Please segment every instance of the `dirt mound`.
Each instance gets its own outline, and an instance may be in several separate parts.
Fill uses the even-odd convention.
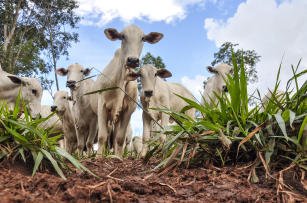
[[[42,173],[38,172],[33,179],[27,168],[21,170],[18,165],[10,166],[6,164],[0,164],[0,196],[1,202],[106,202],[194,202],[277,202],[276,189],[275,182],[262,182],[256,185],[251,185],[246,182],[248,176],[247,171],[232,168],[214,169],[206,169],[202,168],[188,169],[179,168],[170,172],[164,176],[158,177],[156,173],[152,173],[151,169],[157,165],[158,161],[152,161],[148,164],[144,165],[141,160],[136,160],[129,158],[122,161],[111,159],[102,159],[88,160],[81,162],[87,167],[96,174],[100,178],[95,178],[90,175],[76,173],[66,174],[68,180],[64,180],[51,172]]]

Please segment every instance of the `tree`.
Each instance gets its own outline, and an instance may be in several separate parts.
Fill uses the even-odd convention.
[[[226,42],[221,45],[221,46],[218,52],[214,53],[214,59],[211,63],[212,66],[216,66],[215,65],[223,62],[232,66],[232,57],[231,48],[233,48],[234,53],[237,63],[237,64],[241,64],[242,55],[243,57],[244,62],[244,66],[247,76],[247,80],[249,83],[253,83],[257,81],[258,79],[256,68],[256,64],[260,61],[260,56],[253,50],[234,49],[234,48],[240,44],[234,44],[230,42]],[[206,84],[206,81],[204,81],[204,88]]]
[[[165,65],[161,57],[159,56],[155,57],[149,52],[147,52],[143,58],[142,56],[141,62],[141,66],[145,65],[146,64],[151,64],[157,68],[158,69],[165,68]]]
[[[142,58],[140,62],[140,67],[144,66],[146,64],[151,64],[158,69],[165,68],[165,65],[161,57],[159,56],[155,57],[149,52],[147,52]],[[141,83],[139,77],[138,79],[138,87],[140,93],[141,91]]]
[[[52,69],[52,67],[56,68],[56,62],[62,54],[68,57],[68,49],[72,42],[77,42],[78,38],[77,34],[71,31],[81,19],[75,15],[74,11],[78,6],[76,0],[7,0],[5,1],[0,1],[0,34],[0,46],[0,61],[3,70],[13,74],[30,77],[35,77],[39,78],[44,89],[50,89],[53,81],[47,79],[47,75]]]

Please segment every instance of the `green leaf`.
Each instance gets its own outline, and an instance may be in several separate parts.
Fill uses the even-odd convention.
[[[0,143],[5,141],[11,137],[9,136],[0,136]]]
[[[274,114],[274,115],[279,126],[281,130],[287,141],[289,140],[289,138],[286,131],[286,126],[284,121],[280,113],[276,113],[278,114]]]
[[[51,154],[47,151],[43,149],[41,149],[41,151],[51,163],[55,169],[59,176],[60,175],[65,181],[66,179],[66,178],[63,173],[63,172],[59,167],[57,161],[55,161]]]
[[[83,95],[89,95],[99,93],[101,93],[105,91],[108,91],[120,88],[116,86],[115,87],[105,88],[98,90],[86,93]]]
[[[24,154],[24,150],[21,146],[21,148],[18,149],[20,150],[18,150],[23,159],[23,160],[26,164],[26,159]]]
[[[270,140],[268,144],[268,149],[265,153],[265,161],[267,165],[268,167],[271,160],[271,156],[273,155],[275,146],[275,139],[273,138],[271,139]]]
[[[303,121],[299,131],[298,138],[298,142],[300,142],[302,135],[304,131],[305,127],[307,123],[307,115],[306,115]]]
[[[68,153],[63,149],[59,147],[55,147],[56,152],[60,155],[64,157],[70,161],[78,170],[83,171],[80,169],[82,169],[95,177],[99,177],[97,176],[92,172],[84,166],[77,160]]]
[[[33,178],[35,174],[43,158],[43,154],[40,152],[39,152],[36,157],[35,162],[34,168],[33,169],[32,176]]]

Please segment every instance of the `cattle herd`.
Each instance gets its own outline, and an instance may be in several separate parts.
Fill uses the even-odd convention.
[[[163,38],[163,34],[156,32],[145,34],[138,26],[130,25],[120,32],[113,28],[105,29],[104,33],[110,41],[121,40],[121,48],[115,51],[114,56],[95,81],[86,77],[90,74],[91,70],[76,63],[71,65],[67,68],[58,68],[56,74],[67,77],[66,86],[70,88],[70,94],[66,91],[57,91],[54,96],[54,102],[52,106],[41,106],[42,88],[37,79],[16,76],[5,72],[0,68],[0,99],[6,101],[9,106],[14,106],[20,90],[25,102],[29,104],[29,109],[33,118],[39,116],[46,117],[53,112],[57,113],[41,126],[54,126],[55,130],[60,130],[64,135],[64,149],[70,153],[77,151],[80,156],[85,150],[88,155],[93,151],[93,143],[98,142],[98,155],[105,153],[105,147],[112,149],[115,155],[121,157],[125,149],[129,151],[134,151],[143,158],[148,150],[148,142],[156,130],[166,126],[171,122],[169,115],[150,109],[154,108],[166,108],[179,111],[188,104],[174,94],[178,94],[195,101],[194,97],[190,91],[181,84],[160,79],[171,77],[172,73],[166,69],[158,69],[150,64],[146,64],[135,73],[135,68],[139,66],[139,58],[141,54],[144,42],[155,44]],[[233,70],[231,66],[221,63],[216,68],[208,67],[208,72],[215,74],[208,79],[202,99],[211,104],[216,102],[215,91],[218,95],[227,90],[224,78]],[[145,111],[142,116],[143,120],[143,137],[136,136],[132,138],[132,130],[130,124],[131,115],[136,109],[138,98],[137,78],[140,78],[142,89],[140,96],[141,103]],[[189,109],[184,113],[193,118],[195,117],[195,109]],[[160,135],[160,141],[165,142],[165,135]],[[107,91],[97,91],[98,90],[111,88]],[[87,94],[95,91],[99,93]],[[158,122],[156,124],[152,119]],[[57,121],[57,125],[53,125]]]

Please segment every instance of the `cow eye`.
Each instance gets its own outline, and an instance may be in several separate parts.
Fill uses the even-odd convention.
[[[85,72],[82,70],[80,70],[80,72]]]
[[[66,96],[64,96],[63,99],[66,99]]]
[[[33,89],[32,90],[32,94],[36,96],[37,94],[37,90]]]

